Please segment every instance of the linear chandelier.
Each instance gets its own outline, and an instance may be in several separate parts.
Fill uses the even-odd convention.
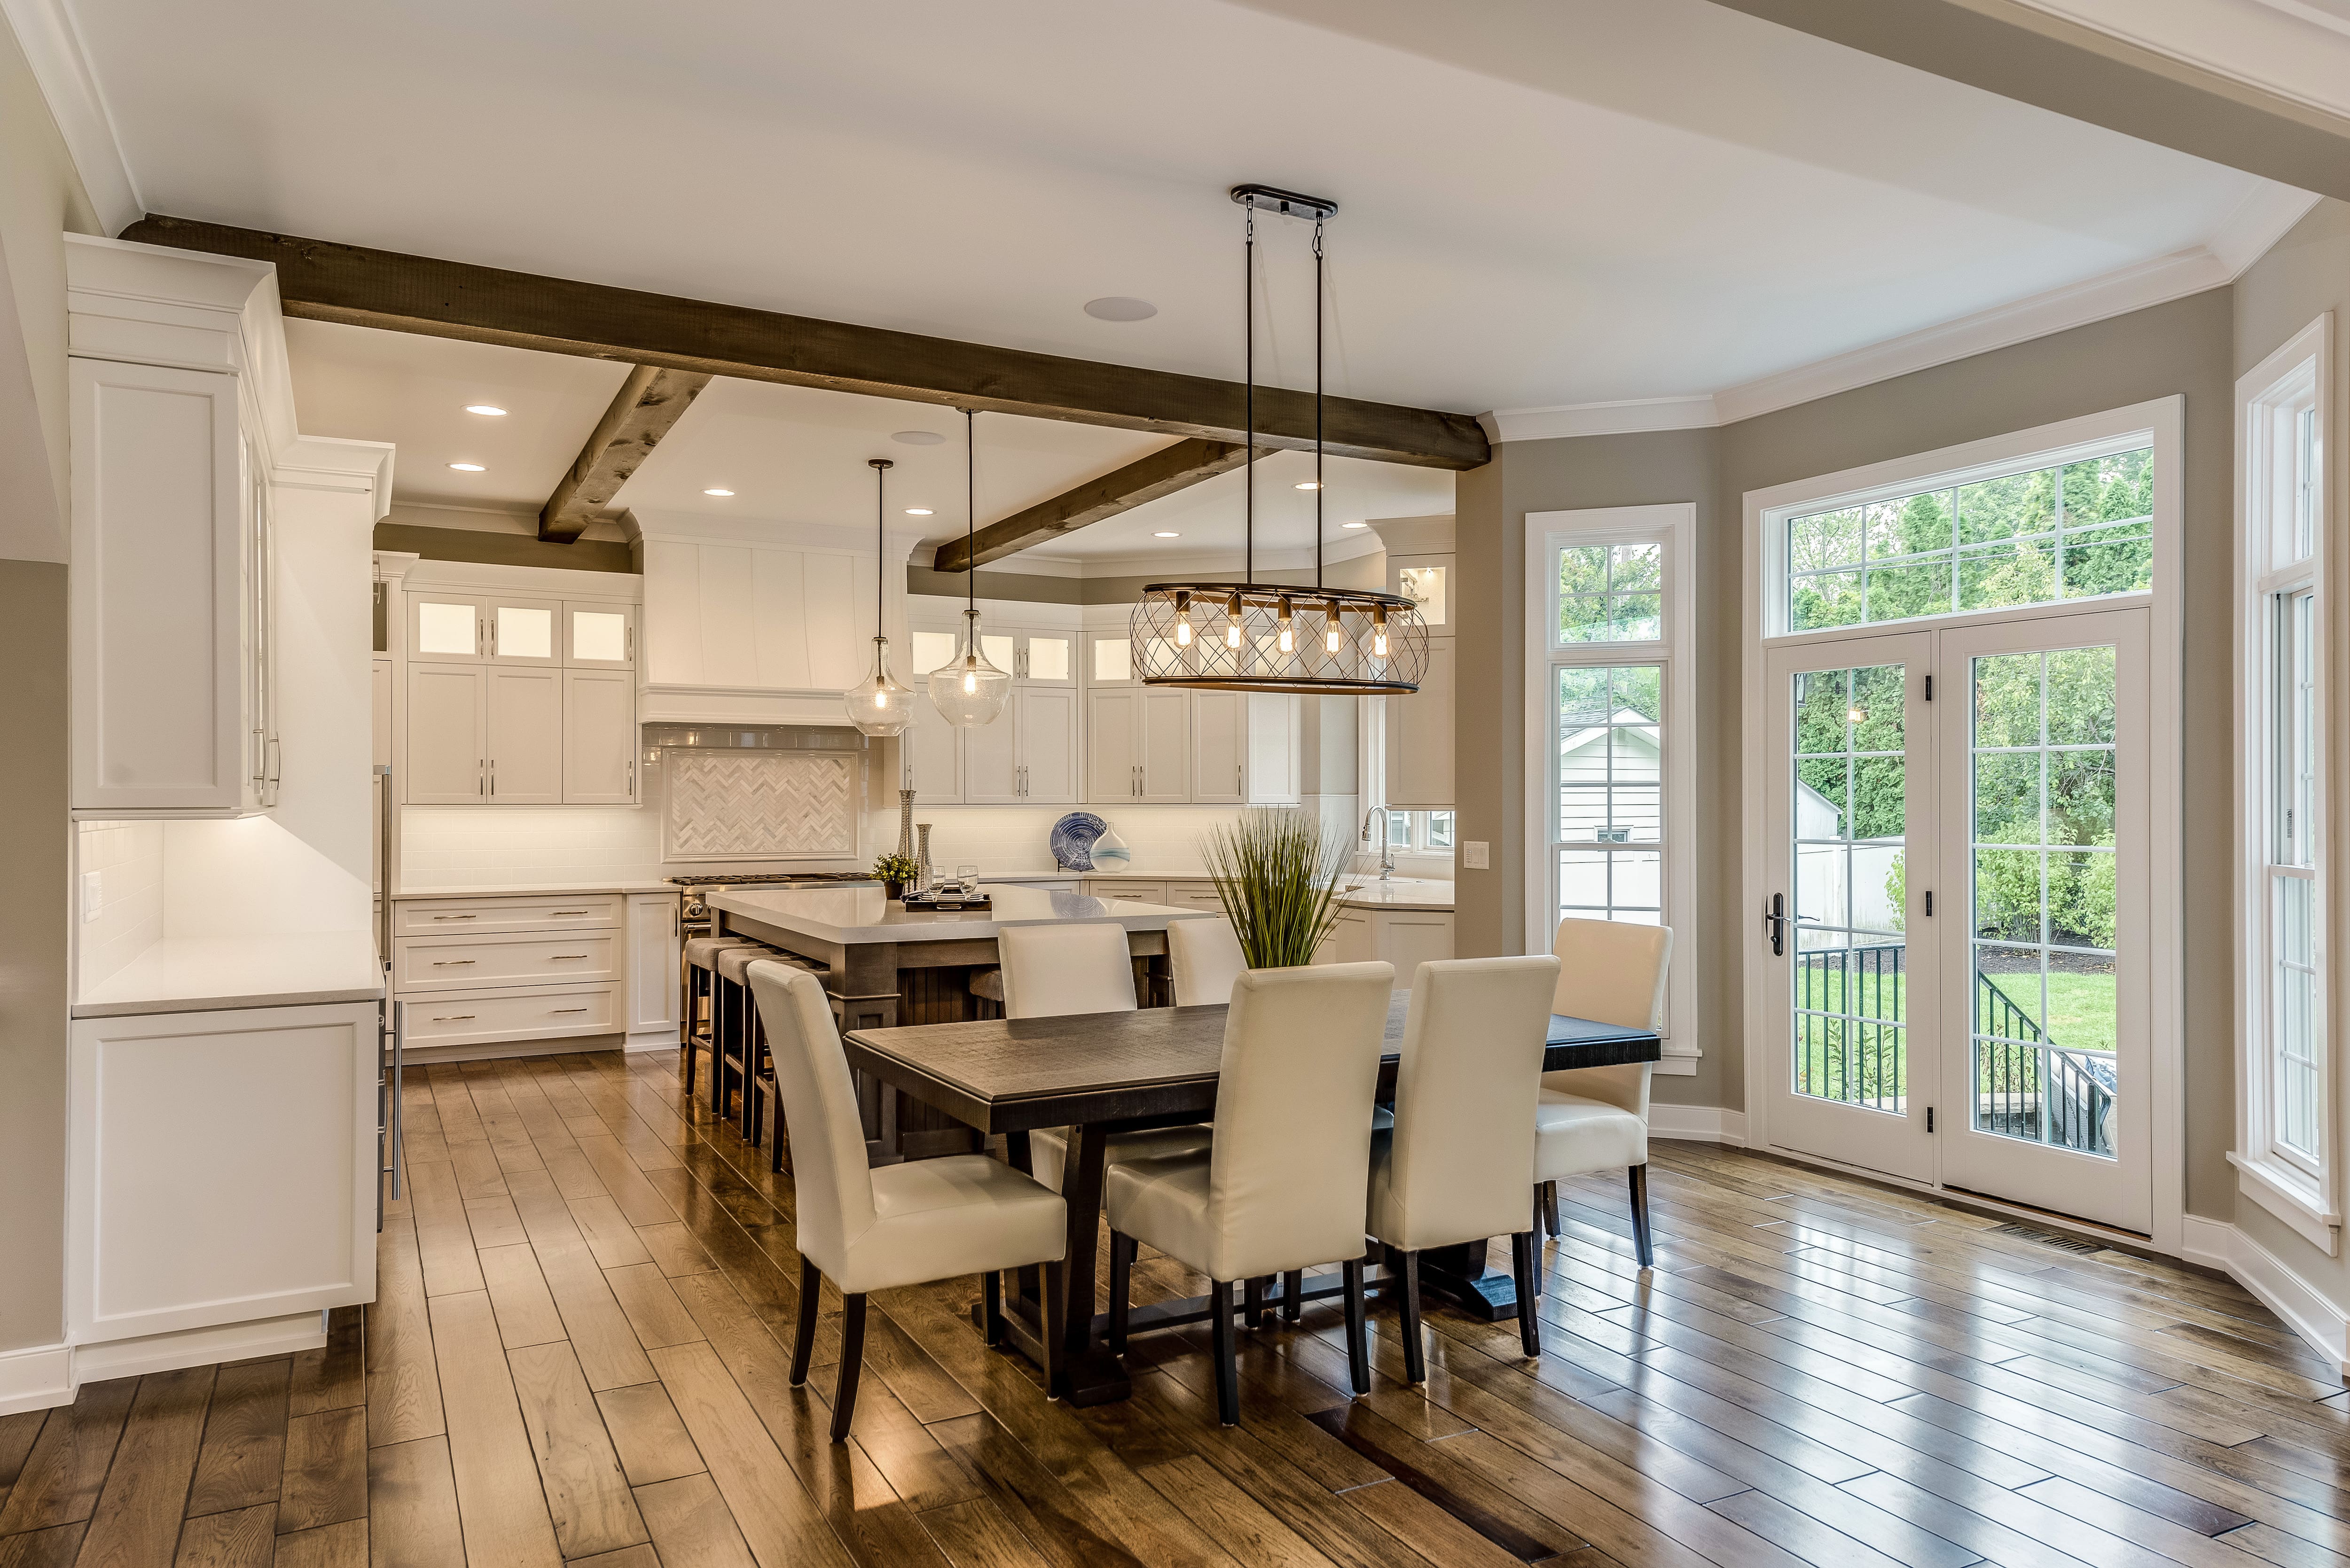
[[[1245,692],[1398,696],[1417,691],[1428,664],[1428,630],[1413,599],[1399,595],[1328,587],[1323,585],[1324,225],[1337,209],[1334,202],[1253,183],[1232,188],[1231,199],[1247,209],[1244,239],[1244,319],[1246,462],[1243,467],[1245,547],[1243,582],[1159,582],[1147,586],[1130,618],[1131,646],[1144,685]],[[1258,583],[1253,573],[1254,459],[1253,283],[1256,211],[1312,220],[1315,293],[1315,576],[1312,587]]]

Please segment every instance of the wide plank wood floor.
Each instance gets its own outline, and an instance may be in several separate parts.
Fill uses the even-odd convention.
[[[448,1568],[1172,1564],[1368,1568],[1655,1565],[2350,1566],[2350,1401],[2337,1375],[2231,1282],[2114,1252],[2074,1253],[1933,1202],[1726,1149],[1660,1143],[1651,1175],[1659,1267],[1636,1269],[1619,1178],[1566,1184],[1563,1237],[1544,1249],[1544,1355],[1522,1358],[1515,1327],[1434,1314],[1427,1384],[1407,1386],[1392,1308],[1374,1305],[1375,1391],[1350,1401],[1336,1306],[1243,1335],[1243,1426],[1218,1428],[1204,1333],[1138,1340],[1131,1402],[1083,1412],[1046,1400],[1026,1364],[983,1348],[966,1316],[973,1279],[876,1296],[854,1441],[825,1440],[839,1303],[831,1300],[810,1386],[786,1386],[797,1272],[791,1182],[681,1095],[674,1059],[598,1054],[432,1066],[408,1083],[409,1185],[381,1234],[378,1303],[338,1313],[323,1351],[87,1386],[72,1407],[0,1418],[0,1568]],[[1201,1288],[1166,1260],[1146,1256],[1135,1274],[1139,1301]]]

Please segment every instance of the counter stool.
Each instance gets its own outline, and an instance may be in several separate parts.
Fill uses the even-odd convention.
[[[695,1088],[698,1052],[708,1051],[715,1061],[715,969],[719,952],[748,944],[750,940],[735,936],[694,937],[683,944],[686,981],[683,1087],[690,1100]]]
[[[768,1126],[767,1101],[777,1093],[769,1036],[754,998],[749,992],[746,974],[743,1014],[749,1028],[743,1043],[741,1132],[746,1144],[755,1149]],[[815,975],[820,982],[830,973],[827,966],[780,950],[769,949],[747,955],[744,967],[755,962],[773,962]],[[776,1133],[770,1168],[781,1171],[784,1122],[779,1110],[773,1123]],[[837,1001],[827,997],[838,1017]]]
[[[750,1098],[748,1067],[754,1053],[751,1042],[759,1028],[744,974],[752,962],[781,956],[777,950],[763,943],[746,941],[717,954],[709,1108],[722,1120],[728,1116],[731,1094],[740,1088],[746,1101]]]

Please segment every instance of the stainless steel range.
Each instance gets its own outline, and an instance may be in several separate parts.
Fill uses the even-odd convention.
[[[873,877],[863,872],[780,872],[699,874],[665,878],[683,889],[683,928],[686,938],[712,934],[715,922],[707,903],[707,894],[731,888],[759,887],[805,888],[858,884],[879,885]]]

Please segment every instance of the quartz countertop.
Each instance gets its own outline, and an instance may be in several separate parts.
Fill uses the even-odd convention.
[[[503,897],[608,892],[625,894],[660,893],[681,894],[682,888],[665,880],[592,881],[558,883],[519,883],[508,885],[476,885],[440,888],[401,888],[391,895],[395,901],[423,898],[441,899],[474,897]]]
[[[167,939],[155,942],[105,982],[81,996],[70,1008],[71,1017],[79,1018],[370,1001],[384,995],[384,976],[371,931]]]
[[[1398,877],[1382,884],[1374,877],[1340,893],[1337,901],[1347,907],[1360,909],[1382,909],[1450,912],[1455,909],[1455,884],[1450,880]]]
[[[993,908],[986,911],[909,911],[877,886],[795,889],[754,888],[725,890],[712,895],[708,901],[715,909],[811,939],[834,944],[893,943],[992,939],[1004,926],[1113,920],[1130,931],[1162,930],[1174,920],[1204,917],[1204,911],[1129,900],[1098,898],[1081,894],[998,882],[990,887]]]

